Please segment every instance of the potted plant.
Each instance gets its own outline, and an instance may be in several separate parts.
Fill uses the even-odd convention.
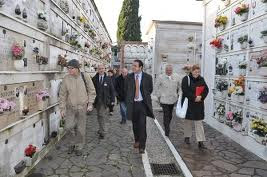
[[[264,120],[257,117],[251,120],[251,124],[250,127],[251,127],[250,131],[252,134],[252,138],[253,136],[258,143],[266,145],[267,137],[267,124]]]
[[[224,39],[220,38],[215,38],[217,39],[213,39],[210,43],[211,46],[217,50],[217,52],[220,52],[222,48],[222,40]]]
[[[261,32],[261,36],[263,39],[264,43],[267,43],[267,30],[265,30]],[[267,4],[267,3],[266,2],[266,4]]]
[[[262,0],[260,1],[264,4],[265,10],[266,13],[267,11],[267,0]]]
[[[259,94],[258,99],[261,104],[261,106],[260,107],[264,109],[267,109],[267,87],[264,87],[259,90]]]
[[[220,29],[221,31],[224,30],[228,20],[229,19],[225,16],[218,16],[215,20],[215,27]]]
[[[239,71],[241,76],[245,76],[246,74],[247,62],[245,61],[243,61],[239,63],[238,68],[239,66]]]
[[[38,110],[41,111],[45,109],[48,105],[49,93],[47,89],[45,90],[44,90],[37,92],[36,97],[38,104]]]
[[[240,48],[242,49],[246,49],[247,48],[248,40],[248,35],[245,35],[238,38],[238,43],[240,43]]]
[[[217,114],[216,118],[217,118],[219,122],[223,123],[224,122],[225,112],[225,105],[221,104],[220,103],[216,110],[216,116]]]
[[[227,95],[228,86],[228,82],[224,80],[219,80],[216,85],[216,90],[217,90],[216,94],[221,97],[225,98]]]
[[[25,158],[26,164],[26,166],[32,166],[32,165],[37,159],[37,154],[36,156],[37,152],[37,147],[31,144],[27,146],[24,151]]]
[[[48,28],[48,26],[46,14],[45,12],[39,12],[38,15],[38,20],[37,25],[38,29],[43,30],[41,31],[46,31]]]
[[[249,5],[247,4],[242,4],[238,6],[234,11],[236,14],[240,16],[241,21],[246,21],[248,19]]]
[[[24,67],[24,63],[23,58],[25,54],[25,50],[23,46],[16,42],[12,45],[11,49],[12,55],[12,57],[14,61],[14,66],[16,70],[21,71]]]
[[[262,56],[256,59],[256,62],[258,66],[260,76],[261,75],[266,76],[267,74],[267,56],[263,56],[265,55]]]

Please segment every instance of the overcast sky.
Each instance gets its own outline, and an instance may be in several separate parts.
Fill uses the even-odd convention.
[[[140,4],[139,13],[142,17],[141,28],[143,39],[148,27],[152,20],[163,20],[184,21],[189,21],[202,22],[203,16],[203,10],[201,1],[191,0],[139,0]],[[106,26],[113,41],[116,42],[117,23],[119,14],[122,6],[123,0],[95,0],[95,2]]]

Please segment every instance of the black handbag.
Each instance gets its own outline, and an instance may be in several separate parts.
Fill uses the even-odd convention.
[[[26,167],[26,162],[23,160],[19,162],[14,168],[16,174],[18,174],[22,172]]]

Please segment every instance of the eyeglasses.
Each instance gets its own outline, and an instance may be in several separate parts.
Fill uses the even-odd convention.
[[[67,67],[68,70],[70,70],[74,69],[74,67]]]

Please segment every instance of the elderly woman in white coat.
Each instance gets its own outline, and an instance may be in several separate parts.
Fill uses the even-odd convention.
[[[173,66],[169,64],[167,64],[165,69],[165,73],[159,76],[156,82],[155,89],[155,94],[157,97],[160,104],[163,109],[163,117],[165,133],[165,136],[169,136],[170,130],[170,125],[172,118],[172,114],[174,106],[174,105],[177,101],[178,97],[178,93],[180,85],[180,79],[178,75],[179,74],[173,73]]]

